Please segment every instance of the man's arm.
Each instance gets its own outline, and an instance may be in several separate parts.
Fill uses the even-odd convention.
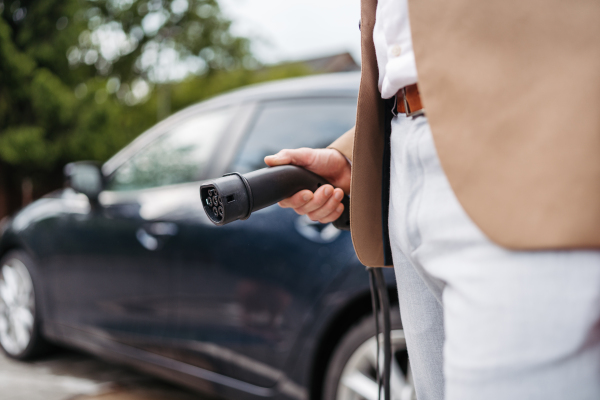
[[[300,215],[308,215],[312,220],[327,223],[334,221],[343,213],[344,206],[341,202],[345,193],[349,194],[351,173],[352,148],[354,133],[354,127],[332,143],[327,149],[312,149],[306,148],[282,150],[275,155],[265,157],[265,163],[269,166],[273,166],[291,164],[303,167],[321,176],[329,181],[332,185],[323,185],[313,193],[309,190],[304,190],[278,203],[281,207],[292,208]]]
[[[355,126],[353,126],[350,130],[345,133],[326,148],[331,149],[336,149],[350,161],[350,163],[352,162],[353,146],[354,142]]]

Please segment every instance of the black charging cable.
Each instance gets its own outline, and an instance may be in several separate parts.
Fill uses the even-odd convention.
[[[382,383],[380,373],[380,341],[379,337],[380,333],[379,316],[379,300],[377,294],[377,288],[375,282],[374,272],[374,268],[367,267],[369,278],[371,297],[372,307],[375,323],[376,354],[376,380],[378,388],[378,400],[380,400],[381,392],[381,387]]]
[[[391,347],[391,332],[390,311],[389,298],[383,272],[380,268],[369,268],[368,266],[367,270],[369,274],[373,311],[375,318],[377,356],[376,357],[376,376],[378,388],[378,399],[381,399],[382,386],[385,400],[391,400],[391,385],[390,387],[392,354]],[[382,370],[380,373],[380,326],[379,322],[380,314],[383,322],[383,353],[384,357]]]

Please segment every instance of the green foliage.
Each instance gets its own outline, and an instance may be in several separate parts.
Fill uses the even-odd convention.
[[[216,0],[106,0],[88,3],[88,8],[83,8],[75,13],[74,18],[88,20],[87,28],[79,34],[77,44],[68,49],[68,61],[73,65],[93,65],[100,75],[107,76],[113,74],[130,83],[136,78],[140,76],[155,82],[163,82],[183,78],[186,72],[202,73],[214,70],[231,69],[255,63],[249,53],[249,43],[247,39],[233,36],[229,31],[231,22],[222,16]],[[166,57],[180,61],[178,68],[160,61]]]
[[[78,104],[72,90],[55,75],[45,68],[37,68],[31,76],[30,87],[30,101],[32,110],[35,118],[39,125],[43,126],[47,129],[59,128],[69,125],[73,119],[76,108]]]
[[[3,163],[13,165],[21,176],[38,176],[38,180],[61,169],[64,163],[78,159],[105,160],[142,131],[156,122],[156,102],[151,100],[154,82],[173,80],[173,74],[164,74],[170,70],[179,70],[180,79],[191,73],[205,74],[255,63],[248,49],[248,40],[229,34],[230,21],[223,17],[215,0],[0,0],[0,174]],[[163,62],[168,55],[171,63]]]
[[[230,34],[230,22],[221,14],[217,0],[0,0],[0,182],[8,169],[12,170],[11,183],[30,177],[39,196],[59,184],[63,164],[72,161],[86,159],[104,161],[167,114],[227,90],[263,81],[309,74],[308,69],[300,64],[261,69],[250,53],[248,40]],[[0,187],[0,191],[19,192],[19,187]]]
[[[52,165],[56,155],[55,149],[46,146],[43,129],[35,126],[22,126],[16,128],[8,129],[3,131],[0,137],[0,157],[9,163],[14,164],[34,164],[42,167]]]

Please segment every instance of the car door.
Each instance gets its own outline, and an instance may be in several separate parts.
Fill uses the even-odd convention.
[[[208,168],[213,149],[222,133],[232,120],[233,115],[229,107],[192,115],[165,126],[149,143],[134,151],[107,178],[106,190],[100,195],[100,203],[87,215],[73,216],[64,232],[66,241],[71,243],[71,262],[63,264],[54,272],[63,295],[58,314],[69,324],[88,330],[99,332],[117,341],[161,353],[169,353],[168,340],[173,324],[173,282],[177,257],[175,244],[179,238],[179,222],[183,217],[180,205],[198,200],[197,182]]]
[[[237,221],[222,227],[215,227],[206,220],[182,224],[182,260],[176,283],[179,332],[178,339],[179,357],[185,361],[260,387],[270,387],[279,379],[288,353],[293,346],[310,305],[322,289],[353,255],[349,233],[338,230],[331,225],[316,224],[288,210],[273,206],[255,213],[246,221]],[[355,118],[356,98],[321,98],[269,101],[261,104],[255,118],[241,142],[230,171],[246,172],[264,167],[263,157],[284,148],[311,147],[324,147],[352,126]]]

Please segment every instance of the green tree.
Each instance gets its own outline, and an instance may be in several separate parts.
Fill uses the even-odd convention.
[[[62,164],[77,159],[104,160],[145,129],[156,122],[156,97],[151,93],[154,85],[178,81],[191,74],[210,76],[223,70],[237,70],[256,66],[246,39],[233,36],[229,31],[230,21],[223,17],[215,0],[155,0],[145,1],[123,0],[0,0],[0,217],[20,205],[21,183],[32,181],[37,196],[60,185]]]

